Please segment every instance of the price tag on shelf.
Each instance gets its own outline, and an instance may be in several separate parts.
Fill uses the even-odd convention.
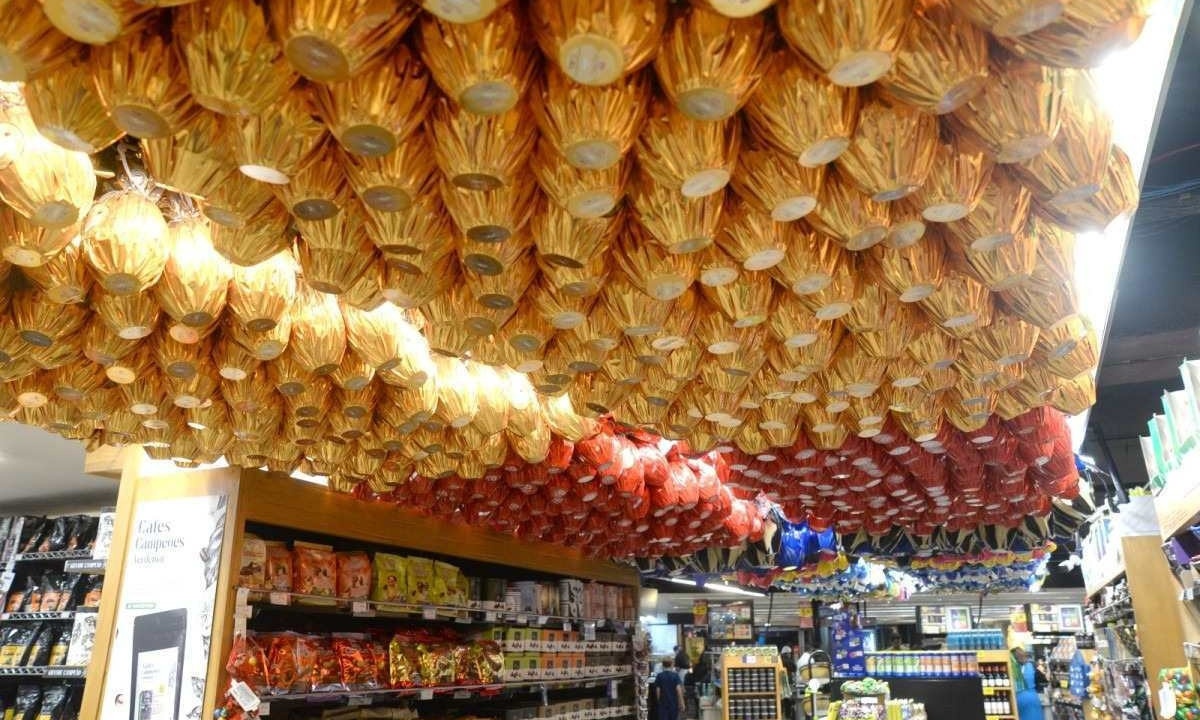
[[[373,698],[367,695],[351,695],[347,697],[347,705],[351,707],[368,706],[372,704]]]
[[[251,713],[256,711],[261,706],[261,700],[245,682],[239,680],[231,684],[229,691],[235,702],[245,711]]]
[[[234,617],[237,618],[249,619],[252,615],[252,608],[248,605],[237,605],[234,610]]]
[[[0,573],[0,595],[6,594],[10,588],[15,579],[15,572],[11,571]]]
[[[518,614],[515,621],[519,624],[528,624],[529,620],[528,615],[522,614]]]
[[[498,614],[493,611],[485,612],[484,617],[485,622],[498,622]]]
[[[277,591],[269,592],[268,600],[270,604],[285,606],[290,605],[290,593]]]
[[[375,612],[367,601],[361,600],[352,601],[352,606],[351,610],[353,615],[361,617],[375,617]]]
[[[434,694],[432,689],[423,689],[419,691],[418,700],[432,700]]]
[[[453,699],[467,699],[471,697],[470,691],[464,690],[457,690],[452,694]]]
[[[584,641],[596,641],[596,622],[592,621],[582,623],[582,632]]]
[[[470,617],[467,615],[460,615],[455,618],[455,622],[459,624],[469,624],[472,622]]]
[[[436,608],[430,606],[426,606],[422,608],[422,618],[425,620],[437,620],[437,613]]]
[[[562,626],[563,631],[567,632],[571,632],[572,630],[572,623],[570,622],[564,622]]]
[[[618,696],[618,680],[608,680],[607,695],[610,700],[616,700]]]
[[[244,587],[239,587],[236,591],[236,606],[243,606],[248,603],[249,593],[249,589]]]
[[[536,624],[540,626],[544,626],[548,621],[548,616],[537,616],[536,620]]]
[[[269,716],[271,711],[269,702],[260,702],[259,708],[257,713],[259,717],[264,717]]]

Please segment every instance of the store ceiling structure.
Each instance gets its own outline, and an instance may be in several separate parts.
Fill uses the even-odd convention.
[[[1151,5],[1116,2],[1067,8],[1059,20],[986,0],[807,4],[798,0],[743,17],[736,4],[622,0],[485,4],[477,15],[441,3],[403,4],[362,24],[320,2],[217,0],[157,10],[128,5],[103,27],[19,0],[8,14],[12,81],[4,106],[13,134],[0,183],[6,201],[9,321],[0,337],[15,418],[96,445],[144,444],[151,456],[188,466],[224,457],[233,465],[328,475],[332,489],[613,557],[683,554],[761,536],[757,491],[774,492],[791,516],[830,533],[946,537],[985,533],[1050,514],[1051,498],[1073,498],[1077,481],[1064,414],[1079,415],[1093,402],[1097,339],[1073,290],[1075,233],[1097,232],[1135,207],[1135,171],[1085,69],[1140,33]]]
[[[1183,388],[1177,369],[1183,358],[1200,358],[1200,215],[1200,60],[1200,12],[1192,10],[1181,42],[1149,160],[1140,207],[1135,216],[1117,290],[1114,311],[1099,370],[1097,402],[1091,413],[1088,435],[1082,450],[1104,467],[1112,468],[1125,486],[1138,486],[1148,481],[1137,436],[1147,434],[1146,422],[1154,412],[1162,412],[1160,401],[1163,391]]]
[[[0,515],[16,514],[28,511],[46,512],[55,510],[72,511],[112,504],[116,499],[117,484],[113,479],[84,474],[84,449],[82,445],[35,427],[5,422],[0,428]]]

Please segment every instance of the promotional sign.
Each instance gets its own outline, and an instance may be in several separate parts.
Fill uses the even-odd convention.
[[[227,511],[226,496],[202,496],[140,502],[135,509],[119,596],[115,630],[101,704],[101,720],[183,720],[200,716],[203,699],[213,621],[213,611]]]
[[[706,601],[702,600],[695,600],[693,603],[693,623],[696,625],[708,625],[708,605]]]
[[[813,609],[811,605],[802,605],[797,608],[798,622],[798,627],[805,629],[810,629],[814,627]]]

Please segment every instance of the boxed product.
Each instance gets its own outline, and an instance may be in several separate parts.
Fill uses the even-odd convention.
[[[243,540],[239,576],[239,584],[243,587],[256,589],[266,587],[267,546],[265,541],[260,538],[246,535]]]
[[[573,579],[559,580],[559,605],[558,614],[565,617],[576,618],[583,617],[583,601],[584,585],[581,580]]]
[[[540,652],[544,650],[544,636],[545,630],[537,628],[528,628],[525,634],[525,651]]]
[[[523,652],[528,648],[527,640],[530,629],[515,627],[510,627],[505,630],[504,650],[509,651]]]
[[[513,584],[513,588],[519,593],[519,605],[517,609],[519,612],[530,613],[536,613],[540,612],[540,607],[539,588],[538,583],[531,581],[521,581]]]

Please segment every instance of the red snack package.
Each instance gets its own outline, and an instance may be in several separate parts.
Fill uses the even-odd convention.
[[[370,557],[364,552],[341,552],[336,554],[336,597],[357,600],[364,600],[368,598],[370,590],[372,569]]]
[[[282,543],[267,543],[266,573],[266,585],[269,590],[287,592],[292,591],[292,580],[293,572],[291,551]]]
[[[369,647],[374,665],[376,677],[379,687],[384,688],[389,687],[389,677],[390,673],[389,662],[389,651],[387,646],[380,638],[372,638],[369,642]]]
[[[377,689],[379,685],[375,662],[370,645],[362,635],[336,635],[332,642],[339,664],[342,684],[349,690],[362,690]]]
[[[265,642],[269,676],[271,683],[271,693],[278,694],[308,691],[313,667],[314,653],[309,640],[295,633],[288,632],[271,635],[269,642]]]
[[[334,649],[331,641],[325,638],[314,638],[311,644],[313,652],[313,664],[310,679],[310,688],[312,692],[332,692],[346,689],[341,679],[341,669],[338,656]]]
[[[226,666],[227,671],[233,679],[242,681],[257,692],[262,693],[270,687],[267,671],[267,664],[264,652],[254,639],[245,635],[237,635],[234,640]]]
[[[333,597],[335,593],[336,560],[333,552],[322,547],[297,542],[292,552],[292,592],[297,594],[326,597]]]

